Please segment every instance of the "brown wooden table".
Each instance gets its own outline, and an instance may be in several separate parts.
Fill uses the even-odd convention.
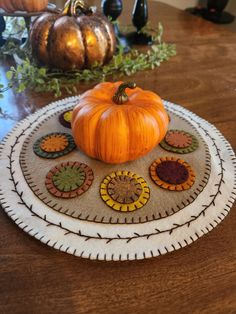
[[[147,260],[131,262],[94,262],[74,257],[49,248],[23,232],[0,210],[0,313],[141,313],[236,313],[236,210],[235,205],[227,218],[214,230],[190,246],[164,256]],[[164,24],[165,40],[177,44],[178,55],[155,71],[139,73],[132,78],[142,87],[151,89],[159,93],[163,98],[182,105],[216,125],[236,149],[236,34],[227,30],[221,26],[217,26],[166,5],[149,1],[150,5],[150,17],[153,25],[160,21]],[[19,120],[53,100],[52,95],[38,95],[31,93],[16,95],[10,90],[0,102],[0,107],[8,112],[11,118]],[[12,119],[0,119],[0,136],[5,135],[15,123]],[[134,1],[126,1],[122,21],[131,23],[130,13]],[[0,70],[3,74],[7,68],[6,63],[0,66]],[[80,93],[89,87],[84,84],[79,87]]]

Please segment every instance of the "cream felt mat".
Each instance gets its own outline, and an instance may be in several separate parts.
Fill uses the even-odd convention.
[[[59,125],[56,118],[62,111],[72,107],[78,100],[78,98],[70,98],[52,104],[40,110],[20,123],[16,127],[3,142],[0,148],[0,164],[2,176],[9,179],[0,182],[0,199],[2,206],[10,217],[25,231],[48,245],[75,255],[93,259],[106,260],[129,260],[146,258],[163,254],[180,248],[194,241],[215,227],[227,214],[235,198],[235,156],[229,144],[214,126],[181,107],[165,102],[166,106],[172,117],[171,128],[183,129],[197,136],[200,146],[195,152],[179,156],[190,164],[196,171],[198,181],[199,173],[205,173],[206,164],[200,162],[203,158],[194,158],[200,151],[206,157],[208,148],[211,155],[211,173],[207,185],[190,204],[184,204],[182,209],[175,213],[164,210],[174,198],[174,206],[182,194],[187,198],[186,192],[173,192],[165,191],[169,196],[163,197],[166,206],[152,208],[159,208],[154,219],[149,212],[151,204],[157,204],[150,199],[142,209],[128,215],[132,217],[142,217],[143,222],[139,223],[109,223],[109,221],[101,222],[93,222],[72,217],[59,212],[44,204],[34,193],[26,182],[21,168],[19,156],[26,148],[34,161],[40,160],[35,170],[44,164],[45,170],[41,171],[43,177],[48,169],[66,158],[70,160],[77,160],[80,153],[76,151],[64,157],[53,160],[42,160],[32,154],[33,136],[36,140],[43,132],[40,127],[45,123],[45,119],[52,121],[50,129],[60,127],[63,132],[69,132]],[[123,214],[114,212],[101,201],[97,190],[101,180],[110,172],[120,168],[120,166],[108,166],[105,172],[101,171],[100,162],[87,159],[87,157],[80,155],[79,161],[87,163],[90,167],[94,168],[95,180],[90,190],[83,195],[85,199],[89,191],[95,191],[90,196],[98,201],[104,209],[104,216],[116,214],[122,218]],[[141,158],[134,170],[147,181],[151,190],[160,191],[159,197],[162,197],[163,190],[153,184],[149,176],[148,171],[149,163],[158,157],[153,151],[147,161],[147,166],[141,167]],[[169,153],[158,147],[158,155],[160,151],[162,156],[177,155],[173,153]],[[146,209],[148,213],[148,222],[144,222],[146,216],[141,212]],[[94,216],[93,200],[89,208],[84,207],[87,211],[91,209]],[[161,218],[158,213],[169,215]],[[40,178],[39,185],[42,189],[43,184]],[[129,167],[133,167],[129,162],[125,167]],[[194,185],[188,192],[195,188],[197,180]],[[180,123],[184,123],[184,127],[179,127]],[[204,140],[208,147],[205,149]],[[37,133],[33,133],[36,127]]]
[[[54,114],[34,129],[28,138],[26,139],[21,152],[20,161],[22,166],[22,171],[27,182],[37,196],[46,204],[50,207],[67,215],[83,220],[93,221],[107,223],[135,223],[156,220],[171,215],[184,207],[194,201],[204,188],[208,181],[211,167],[209,150],[205,142],[196,129],[183,117],[170,112],[171,120],[169,129],[178,129],[187,131],[196,136],[200,145],[197,150],[188,154],[177,154],[166,151],[159,146],[146,156],[138,160],[120,165],[109,165],[99,161],[90,158],[77,149],[65,156],[51,160],[38,157],[33,151],[33,144],[40,137],[52,132],[62,132],[71,133],[60,124],[58,120],[58,115]],[[112,171],[120,171],[125,170],[133,172],[144,178],[151,190],[150,198],[147,204],[142,208],[134,212],[124,213],[112,210],[102,201],[99,193],[100,185],[105,176],[109,175]],[[60,199],[50,194],[45,187],[45,178],[49,170],[56,165],[68,161],[78,161],[86,164],[93,170],[94,176],[94,182],[87,192],[78,197],[71,199]],[[189,163],[194,170],[196,175],[196,179],[195,183],[191,189],[184,191],[170,191],[162,189],[153,182],[149,174],[149,168],[154,160],[165,156],[175,156],[183,159]]]

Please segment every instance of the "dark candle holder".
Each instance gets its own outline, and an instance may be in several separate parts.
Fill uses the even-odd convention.
[[[2,34],[5,30],[6,26],[5,20],[4,20],[3,16],[0,16],[0,47],[3,46],[6,40],[3,38]]]
[[[195,15],[197,15],[201,16],[205,19],[213,22],[219,24],[228,24],[233,22],[235,18],[232,14],[229,13],[224,11],[225,8],[229,1],[230,0],[208,0],[207,3],[207,8],[203,7],[191,8],[187,9],[187,11]]]
[[[122,46],[124,52],[128,52],[130,49],[129,41],[128,41],[126,36],[120,32],[120,30],[118,25],[116,22],[117,18],[121,15],[123,9],[123,5],[122,0],[103,0],[102,3],[102,9],[105,16],[110,17],[112,21],[114,24],[114,30],[116,35],[117,43],[118,46]]]
[[[132,21],[134,26],[136,27],[137,31],[129,34],[128,38],[129,38],[131,44],[140,45],[150,45],[153,43],[152,38],[151,36],[141,32],[142,28],[147,24],[148,20],[148,7],[147,0],[136,0],[135,3],[132,15],[133,16]]]

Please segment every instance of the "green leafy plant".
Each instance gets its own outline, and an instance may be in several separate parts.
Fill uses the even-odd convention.
[[[167,60],[176,54],[175,45],[162,42],[163,29],[161,24],[159,24],[157,29],[155,30],[148,28],[142,31],[152,33],[154,44],[145,52],[140,52],[133,48],[128,54],[124,54],[122,48],[120,48],[109,64],[102,66],[96,65],[91,69],[77,70],[66,72],[56,69],[49,69],[45,67],[40,67],[26,54],[24,55],[22,63],[16,66],[12,66],[7,73],[7,77],[10,82],[6,88],[0,87],[0,93],[9,88],[13,88],[18,93],[23,92],[26,88],[38,92],[52,92],[57,97],[61,96],[62,92],[69,94],[77,93],[76,85],[83,81],[93,81],[100,82],[109,79],[114,79],[119,77],[132,75],[140,71],[154,69],[160,66],[162,62]],[[5,51],[5,55],[9,53],[9,51]],[[13,53],[17,53],[15,49]],[[15,47],[11,47],[13,50]],[[10,52],[12,55],[12,50]]]

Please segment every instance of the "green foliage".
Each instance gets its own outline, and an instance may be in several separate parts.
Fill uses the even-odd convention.
[[[26,88],[38,92],[51,92],[57,97],[61,96],[62,92],[66,92],[68,94],[76,93],[76,85],[83,81],[94,81],[99,82],[110,79],[115,79],[122,76],[130,76],[140,71],[154,69],[160,66],[160,64],[176,54],[175,46],[171,44],[167,44],[162,41],[163,28],[161,24],[159,24],[158,29],[152,31],[154,43],[147,52],[142,53],[137,50],[133,49],[127,54],[124,54],[121,47],[118,52],[108,64],[103,66],[96,65],[91,69],[69,71],[65,72],[57,69],[49,69],[45,67],[39,67],[26,54],[23,63],[15,67],[11,67],[9,72],[7,72],[7,77],[9,81],[9,88],[14,88],[15,91],[19,93],[23,92]]]

